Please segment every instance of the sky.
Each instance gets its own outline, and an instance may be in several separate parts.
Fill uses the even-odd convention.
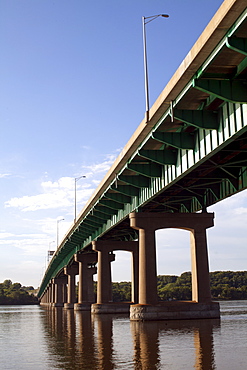
[[[6,279],[26,285],[39,286],[46,267],[48,250],[54,250],[74,220],[74,187],[75,177],[86,176],[77,181],[77,214],[79,213],[115,159],[145,116],[142,29],[142,16],[169,13],[169,18],[158,18],[146,26],[150,101],[151,106],[155,101],[223,1],[219,0],[124,0],[87,1],[81,0],[0,0],[0,82],[0,120],[1,124],[0,153],[0,283]],[[208,231],[208,242],[210,270],[246,270],[247,254],[246,248],[247,192],[243,192],[207,209],[215,214],[215,227]],[[157,233],[157,257],[158,274],[179,274],[190,269],[189,232],[160,229]],[[116,261],[112,264],[113,281],[130,280],[130,255],[126,252],[117,252]]]

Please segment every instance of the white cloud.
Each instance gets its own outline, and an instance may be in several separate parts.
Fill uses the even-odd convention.
[[[0,239],[5,239],[13,236],[15,235],[11,233],[1,232],[0,233]],[[1,244],[1,240],[0,242]]]
[[[30,196],[26,195],[22,197],[14,197],[5,203],[5,208],[11,207],[13,208],[17,208],[24,212],[53,209],[70,209],[74,203],[74,177],[62,177],[53,182],[49,180],[40,183],[41,190],[40,194]],[[97,175],[101,175],[108,171],[115,158],[115,155],[107,155],[105,160],[102,163],[94,164],[90,166],[85,166],[82,168],[89,170],[85,175],[86,177],[85,181],[77,182],[77,201],[81,203],[87,201],[97,186],[101,179],[96,179]]]

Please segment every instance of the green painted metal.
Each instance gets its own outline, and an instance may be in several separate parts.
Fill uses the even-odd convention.
[[[107,197],[105,198],[111,199],[122,204],[129,203],[131,201],[131,197],[121,194],[117,193],[113,193],[107,192],[105,196]]]
[[[98,204],[101,205],[102,205],[111,209],[118,210],[122,208],[124,208],[124,204],[122,202],[121,204],[118,202],[113,201],[109,200],[100,199]]]
[[[140,175],[135,176],[121,175],[117,178],[119,178],[119,180],[127,184],[134,186],[138,188],[148,187],[150,184],[150,180],[148,177]]]
[[[155,131],[157,132],[153,132],[152,137],[156,140],[171,146],[175,148],[182,149],[194,149],[195,146],[194,135],[193,133],[183,132],[171,132],[173,133],[167,132],[163,132]]]
[[[129,163],[127,166],[127,168],[141,175],[143,175],[149,177],[160,177],[162,174],[162,170],[161,166],[156,163],[139,164],[135,163]]]
[[[128,185],[129,186],[117,185],[113,184],[111,187],[111,189],[124,195],[131,196],[129,197],[138,196],[139,194],[139,190],[135,187]]]
[[[140,156],[145,158],[156,163],[163,165],[176,165],[177,157],[177,152],[174,150],[168,150],[164,149],[160,150],[148,150],[142,149],[138,152]]]
[[[221,99],[229,102],[238,103],[247,103],[247,88],[246,84],[242,81],[236,80],[221,80],[199,79],[194,79],[193,86],[197,89],[207,93],[211,96],[211,94]]]
[[[99,220],[101,220],[101,225],[104,221],[105,222],[111,218],[111,215],[107,215],[104,213],[94,210],[93,215],[94,219]]]
[[[219,126],[219,122],[218,118],[217,113],[213,111],[201,110],[185,110],[175,109],[174,108],[173,113],[174,118],[195,127],[205,129],[210,129],[217,130]]]
[[[101,206],[99,203],[96,207],[96,209],[100,212],[108,215],[112,215],[116,214],[117,210],[115,209],[110,208],[105,206]]]
[[[235,37],[228,37],[226,41],[226,43],[227,47],[235,51],[243,54],[247,56],[247,38]]]
[[[247,188],[247,95],[246,78],[247,58],[239,58],[240,54],[245,55],[246,49],[246,38],[235,39],[235,34],[247,17],[247,8],[220,42],[189,82],[173,101],[173,118],[176,122],[174,128],[171,118],[171,108],[167,110],[145,137],[132,156],[115,175],[114,179],[101,196],[94,203],[89,211],[81,217],[80,222],[63,241],[53,257],[42,281],[38,295],[40,297],[52,278],[56,276],[73,258],[74,253],[89,247],[92,241],[116,230],[116,237],[120,240],[134,240],[138,235],[136,230],[128,228],[124,222],[131,211],[144,211],[148,207],[148,211],[161,212],[195,212],[219,201],[235,193]],[[230,47],[238,56],[239,64],[235,66],[234,73],[229,73],[227,69],[215,74],[214,69],[210,70],[210,66],[225,49]],[[196,91],[204,93],[200,95],[201,102],[195,110],[184,110],[183,100],[190,92],[194,97]],[[177,122],[183,123],[176,126]],[[122,228],[118,226],[123,224]]]

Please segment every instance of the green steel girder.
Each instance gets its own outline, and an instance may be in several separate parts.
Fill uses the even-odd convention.
[[[134,163],[129,163],[127,166],[127,168],[141,175],[143,175],[149,177],[161,177],[162,175],[162,166],[159,165],[155,163],[140,164]]]
[[[219,125],[218,114],[212,111],[200,110],[187,110],[173,109],[173,117],[183,122],[198,128],[205,129],[213,130],[218,129]]]
[[[138,188],[128,185],[113,185],[112,184],[111,189],[124,195],[126,195],[131,197],[135,196],[139,196],[139,192]]]
[[[247,38],[235,37],[228,37],[226,41],[226,46],[231,49],[239,53],[243,54],[247,56]]]
[[[99,220],[97,221],[90,219],[88,218],[90,217],[88,217],[84,219],[83,223],[86,225],[96,228],[100,227],[102,225],[102,221]]]
[[[139,155],[147,159],[162,165],[176,165],[177,161],[177,152],[172,150],[146,150],[142,149],[138,151],[138,153]]]
[[[111,193],[107,192],[105,195],[106,198],[113,200],[121,204],[126,204],[131,202],[131,197],[127,196],[123,194],[117,193]]]
[[[193,87],[197,89],[207,93],[211,95],[211,94],[225,101],[236,103],[247,103],[247,87],[242,81],[238,80],[213,80],[200,78],[193,80]]]
[[[227,197],[232,194],[235,194],[237,190],[237,189],[229,179],[222,179],[222,181],[220,185],[220,199],[223,199]]]
[[[194,134],[189,133],[185,132],[171,132],[173,133],[167,132],[163,132],[157,131],[152,133],[152,137],[156,140],[166,144],[173,147],[180,149],[194,149],[195,145]]]
[[[84,239],[86,235],[87,238],[89,234],[90,236],[90,233],[96,231],[94,230],[98,228],[96,227],[94,227],[83,222],[83,223],[80,227],[80,231],[83,236],[84,234]]]
[[[98,203],[96,207],[97,211],[108,215],[112,215],[110,216],[117,214],[118,210],[112,209],[105,206],[102,206]]]
[[[124,204],[121,204],[117,202],[110,200],[100,199],[98,203],[100,205],[102,205],[111,209],[117,210],[122,209],[124,208]]]
[[[101,225],[102,223],[102,219],[104,222],[110,219],[111,217],[111,215],[106,215],[106,214],[96,210],[93,211],[93,216],[96,218],[101,220]]]
[[[132,186],[134,186],[138,188],[142,188],[149,187],[150,183],[150,179],[148,177],[140,175],[128,176],[130,175],[121,175],[118,177],[120,181],[124,182]]]
[[[90,214],[86,217],[86,221],[87,219],[88,221],[93,223],[99,226],[103,225],[102,224],[102,220],[99,220],[94,214]]]
[[[237,71],[236,75],[238,75],[242,73],[247,67],[247,56],[237,67]]]
[[[81,242],[83,238],[81,231],[81,228],[79,228],[79,230],[73,233],[73,235],[71,237],[72,242],[74,242],[75,239],[75,243],[76,242],[80,241]]]

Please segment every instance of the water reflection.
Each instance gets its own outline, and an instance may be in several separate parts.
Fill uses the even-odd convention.
[[[49,342],[48,347],[50,362],[50,368],[69,369],[95,369],[99,370],[124,369],[147,370],[158,369],[183,369],[194,368],[198,370],[211,369],[216,369],[213,337],[220,325],[220,320],[167,321],[147,322],[130,322],[126,315],[92,315],[88,312],[73,311],[60,308],[45,309],[44,323]]]

